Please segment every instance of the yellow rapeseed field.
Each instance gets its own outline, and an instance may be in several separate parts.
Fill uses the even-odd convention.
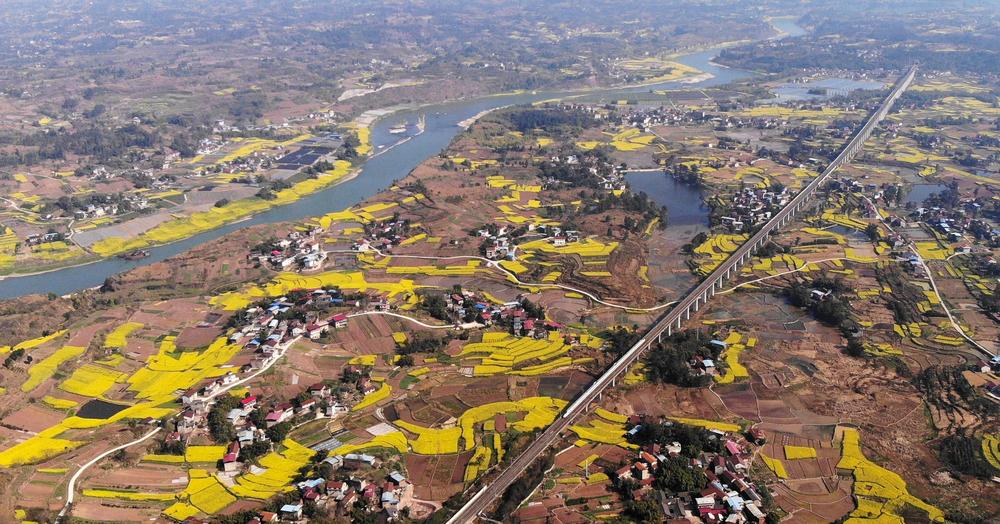
[[[74,346],[64,346],[53,354],[39,362],[31,366],[28,371],[29,377],[21,386],[22,392],[28,392],[32,390],[54,374],[59,365],[69,360],[77,357],[81,355],[86,351],[86,347]]]
[[[389,384],[383,382],[378,390],[365,396],[363,400],[354,406],[352,407],[352,411],[359,411],[364,409],[390,397],[392,389]]]
[[[811,447],[788,445],[784,445],[784,449],[785,457],[790,460],[816,458],[818,456],[815,448]]]
[[[944,522],[944,513],[939,509],[909,494],[906,482],[899,475],[868,460],[861,449],[859,432],[852,428],[842,428],[843,433],[842,448],[842,457],[836,468],[852,471],[854,478],[854,494],[858,507],[851,513],[847,523],[858,524],[872,521],[903,522],[897,511],[904,505],[910,505],[927,513],[929,520],[936,522]]]
[[[117,327],[105,337],[104,346],[106,348],[123,348],[127,345],[126,337],[133,332],[143,327],[143,324],[134,322],[128,322]]]
[[[85,364],[74,371],[72,375],[61,383],[58,387],[65,391],[89,397],[98,397],[102,395],[115,384],[125,381],[128,375],[93,364]]]
[[[277,192],[275,198],[268,200],[254,197],[238,200],[221,207],[214,207],[205,211],[196,212],[188,216],[168,220],[141,234],[132,238],[114,237],[105,238],[90,246],[91,251],[103,257],[110,256],[154,245],[163,244],[187,238],[196,234],[217,228],[277,206],[288,204],[337,182],[349,174],[351,166],[347,161],[335,161],[335,170],[295,183],[292,187]]]
[[[47,459],[73,449],[83,444],[82,442],[39,436],[35,436],[0,452],[0,467],[9,468],[15,466],[40,462]]]

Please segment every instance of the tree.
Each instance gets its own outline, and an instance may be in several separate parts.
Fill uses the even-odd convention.
[[[267,453],[271,450],[271,446],[269,442],[263,441],[255,441],[252,443],[241,446],[240,451],[239,460],[242,462],[250,462]]]
[[[659,475],[656,480],[656,486],[662,489],[667,489],[674,492],[693,491],[697,491],[702,489],[706,485],[708,480],[701,469],[697,469],[689,467],[688,460],[680,457],[673,457],[661,465],[661,470]]]
[[[236,430],[227,418],[229,411],[239,406],[240,400],[230,395],[222,395],[217,398],[215,403],[210,410],[207,419],[210,434],[215,441],[221,443],[227,443],[232,441],[236,436]]]
[[[283,441],[293,427],[292,423],[289,421],[285,421],[271,427],[266,430],[266,434],[271,442],[275,443]]]
[[[600,337],[607,341],[609,345],[608,350],[616,355],[620,355],[624,353],[630,348],[641,338],[641,334],[636,330],[632,330],[622,327],[617,327],[601,332]]]
[[[881,236],[879,226],[875,223],[871,223],[866,226],[865,232],[869,239],[873,242],[878,242]]]
[[[856,357],[861,357],[865,355],[865,350],[864,345],[861,341],[856,338],[850,338],[847,343],[846,352],[849,356]]]
[[[690,330],[679,333],[675,333],[664,342],[653,347],[646,359],[646,374],[651,381],[678,385],[682,387],[700,387],[706,385],[712,379],[706,375],[695,375],[689,363],[695,356],[710,359],[718,359],[721,349],[707,344],[698,335],[697,331]],[[721,372],[723,363],[716,361],[716,366]]]
[[[647,498],[639,501],[628,500],[624,505],[624,515],[628,517],[633,521],[641,523],[657,523],[664,522],[665,518],[660,504],[653,500]]]
[[[421,306],[433,317],[439,320],[445,321],[449,321],[446,302],[443,296],[439,294],[431,294],[424,296]]]

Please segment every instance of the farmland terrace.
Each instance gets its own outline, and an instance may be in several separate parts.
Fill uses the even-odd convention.
[[[490,505],[550,446],[554,443],[579,415],[609,387],[613,387],[652,343],[669,334],[712,296],[728,276],[751,258],[753,253],[762,246],[772,232],[785,225],[828,177],[858,153],[875,128],[889,112],[895,102],[911,84],[918,68],[914,65],[899,79],[879,106],[866,120],[837,156],[820,175],[803,188],[790,202],[697,286],[647,330],[646,334],[589,387],[566,409],[558,420],[550,426],[516,459],[491,482],[475,494],[448,522],[457,524],[474,521],[481,512]]]

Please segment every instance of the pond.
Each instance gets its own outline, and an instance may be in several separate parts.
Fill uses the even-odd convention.
[[[702,191],[677,181],[672,177],[660,171],[634,171],[626,174],[626,180],[633,192],[645,192],[654,202],[668,207],[668,226],[697,225],[708,225],[710,208],[704,204]]]
[[[932,194],[939,193],[947,189],[947,186],[943,184],[914,184],[906,195],[902,202],[903,205],[910,203],[913,203],[919,205],[923,204],[924,200],[931,196]]]
[[[107,419],[129,407],[128,405],[117,404],[98,399],[93,399],[85,404],[77,411],[76,416],[88,419]]]

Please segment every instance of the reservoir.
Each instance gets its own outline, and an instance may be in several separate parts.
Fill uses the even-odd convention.
[[[679,182],[672,177],[660,171],[634,171],[626,174],[626,180],[634,193],[645,192],[652,201],[668,207],[668,226],[681,226],[700,225],[709,226],[709,207],[703,203],[703,194],[697,189]]]
[[[380,192],[402,178],[423,161],[443,150],[462,129],[458,123],[485,111],[510,105],[524,104],[581,93],[566,91],[541,91],[489,96],[473,99],[456,101],[397,112],[376,122],[372,127],[371,140],[377,154],[364,162],[360,176],[305,197],[289,205],[273,208],[243,221],[230,224],[170,244],[149,248],[150,257],[135,261],[113,258],[35,275],[13,276],[0,280],[0,298],[11,298],[35,293],[63,295],[102,284],[106,278],[138,266],[158,262],[202,244],[251,225],[301,220],[348,208]],[[676,61],[696,68],[713,76],[695,84],[676,81],[638,87],[598,89],[586,93],[611,97],[656,90],[716,86],[752,76],[751,72],[717,65],[712,62],[720,50],[715,48],[676,57]],[[425,132],[400,141],[399,135],[390,134],[389,129],[405,122],[414,122],[425,114]],[[772,19],[772,24],[787,37],[804,34],[804,30],[788,18]],[[669,183],[670,179],[657,182],[651,179],[650,183]],[[673,214],[675,205],[667,204]],[[667,178],[660,174],[653,173],[654,177]],[[652,197],[653,191],[645,191]]]
[[[776,98],[765,100],[764,102],[778,103],[790,101],[808,100],[817,101],[840,95],[845,95],[855,90],[875,90],[884,88],[886,84],[876,81],[858,80],[843,78],[825,78],[827,79],[812,80],[807,82],[785,83],[773,89]],[[824,94],[808,93],[812,89],[826,90]]]

